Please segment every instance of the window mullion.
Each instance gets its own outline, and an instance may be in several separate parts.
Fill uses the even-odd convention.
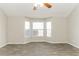
[[[44,33],[44,37],[46,37],[47,32],[46,31],[46,21],[44,19],[44,30],[43,28]]]
[[[32,30],[33,32],[32,20],[30,20],[30,35],[32,39]]]

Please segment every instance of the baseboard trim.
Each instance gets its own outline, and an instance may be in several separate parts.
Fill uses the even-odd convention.
[[[8,44],[25,44],[33,42],[43,42],[54,43],[68,43],[66,42],[57,42],[45,41],[29,41],[25,42],[17,42],[19,43],[15,42],[8,42]]]
[[[79,47],[71,43],[67,43],[73,46],[74,47],[79,49]]]
[[[55,42],[47,41],[45,42],[52,43],[69,43],[67,42]]]
[[[2,44],[0,47],[1,48],[7,45],[7,42],[6,44]]]

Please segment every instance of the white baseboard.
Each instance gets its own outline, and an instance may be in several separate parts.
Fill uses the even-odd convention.
[[[75,45],[71,43],[67,43],[69,44],[79,49],[79,46]]]
[[[68,43],[66,42],[58,42],[46,41],[26,41],[24,42],[8,42],[8,44],[26,44],[32,42],[43,42],[54,43]]]
[[[1,48],[7,45],[7,43],[5,44],[0,45],[0,49]]]
[[[26,44],[23,42],[24,43],[20,42],[9,42],[6,44]]]
[[[30,42],[28,42],[9,42],[6,44],[26,44]]]
[[[67,42],[57,42],[47,41],[45,42],[52,43],[69,43]]]
[[[32,42],[43,42],[54,43],[68,43],[66,42],[57,42],[45,41],[26,41],[24,42],[9,42],[6,44],[26,44]]]

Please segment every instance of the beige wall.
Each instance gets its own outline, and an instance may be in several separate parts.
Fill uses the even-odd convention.
[[[4,11],[0,10],[0,47],[2,47],[7,44],[7,27],[6,29],[7,25],[7,18],[3,12]]]
[[[12,44],[22,44],[30,42],[43,42],[44,41],[52,43],[68,43],[74,46],[79,48],[79,6],[78,8],[79,4],[77,7],[77,8],[74,9],[72,13],[71,13],[67,19],[65,18],[56,18],[55,16],[52,20],[52,33],[53,33],[51,38],[49,39],[48,37],[47,39],[45,38],[39,39],[41,38],[25,38],[24,35],[24,23],[26,19],[25,18],[21,16],[16,16],[18,17],[14,16],[9,16],[7,21],[7,17],[4,15],[3,11],[0,10],[0,47],[1,47],[7,44],[7,43]]]
[[[70,39],[69,43],[74,46],[79,48],[79,5],[74,9],[76,10],[73,10],[72,14],[69,16],[68,21],[69,25],[68,23],[69,27],[69,41]]]
[[[26,19],[23,17],[18,17],[10,16],[12,17],[8,17],[8,43],[11,44],[23,44],[29,42],[33,42],[38,41],[36,42],[41,41],[45,41],[53,43],[67,43],[68,39],[67,41],[67,20],[63,18],[64,19],[58,18],[53,18],[52,20],[53,26],[52,24],[53,31],[52,29],[53,34],[51,39],[42,39],[44,38],[40,39],[31,38],[29,39],[30,38],[25,38],[24,35],[24,23]]]

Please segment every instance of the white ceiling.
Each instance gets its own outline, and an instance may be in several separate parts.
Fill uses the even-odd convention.
[[[51,17],[49,16],[58,17],[67,17],[72,11],[76,6],[78,4],[74,3],[54,3],[54,4],[53,8],[49,9],[45,8],[39,8],[35,11],[32,10],[33,6],[33,4],[31,3],[3,3],[1,4],[0,2],[0,8],[4,11],[7,16],[22,16],[35,17]]]

